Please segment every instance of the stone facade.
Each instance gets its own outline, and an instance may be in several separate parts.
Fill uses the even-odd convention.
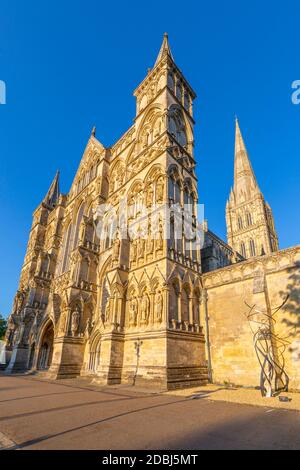
[[[100,384],[140,384],[148,387],[171,388],[204,384],[211,380],[257,385],[258,371],[247,322],[243,316],[244,301],[262,303],[268,294],[272,302],[277,302],[280,290],[289,288],[289,278],[295,275],[299,253],[297,248],[271,254],[278,246],[271,212],[254,182],[254,174],[247,154],[242,144],[238,123],[235,159],[235,184],[227,208],[228,244],[221,240],[203,224],[203,244],[192,243],[185,221],[189,218],[191,228],[198,227],[196,205],[198,201],[197,180],[195,175],[193,101],[196,95],[173,60],[166,34],[156,62],[134,93],[136,100],[136,114],[133,125],[111,148],[105,148],[92,132],[70,190],[66,195],[60,193],[58,173],[45,197],[34,213],[26,254],[6,334],[7,349],[11,351],[11,359],[6,372],[43,371],[51,378],[73,377],[79,375],[91,377]],[[243,232],[237,233],[236,224],[244,207],[247,220],[247,236],[264,248],[265,256],[255,257],[258,253],[239,253]],[[298,352],[292,352],[287,359],[287,367],[294,387],[299,387]],[[253,286],[260,268],[269,289],[254,295]],[[297,300],[293,308],[285,312],[285,321],[293,321]],[[178,220],[184,221],[180,237],[175,236]],[[253,210],[253,220],[246,215]],[[241,181],[241,164],[244,168]],[[298,345],[296,337],[293,349]]]
[[[246,317],[249,305],[260,311],[274,310],[289,296],[287,303],[278,312],[275,317],[275,333],[280,338],[286,338],[287,342],[285,354],[285,369],[290,381],[290,389],[300,390],[300,328],[299,324],[300,306],[300,245],[268,256],[255,257],[244,262],[211,272],[203,275],[203,285],[207,294],[207,309],[209,320],[209,338],[213,380],[218,383],[227,382],[245,386],[259,385],[259,365],[253,345],[253,336],[249,322]]]

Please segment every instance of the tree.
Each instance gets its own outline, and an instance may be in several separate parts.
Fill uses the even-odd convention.
[[[0,340],[4,338],[7,326],[7,321],[0,313]]]

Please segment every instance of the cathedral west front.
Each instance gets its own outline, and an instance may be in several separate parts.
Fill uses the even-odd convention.
[[[284,353],[285,367],[291,389],[300,389],[300,331],[297,314],[300,303],[300,246],[280,250],[272,211],[259,188],[239,125],[236,120],[233,182],[226,207],[227,242],[220,239],[199,216],[197,179],[195,172],[193,103],[197,96],[175,63],[166,34],[155,64],[134,92],[136,100],[136,114],[133,125],[111,148],[104,148],[93,129],[68,195],[60,193],[58,172],[46,195],[34,212],[27,249],[6,333],[6,344],[10,359],[6,373],[36,373],[52,378],[87,377],[100,384],[128,384],[167,389],[217,382],[257,386],[260,372],[253,344],[252,332],[245,314],[249,304],[268,316],[287,298],[276,322],[274,338],[289,338]],[[271,342],[275,357],[281,347],[279,339]]]

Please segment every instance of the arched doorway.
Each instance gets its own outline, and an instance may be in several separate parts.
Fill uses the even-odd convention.
[[[100,363],[101,342],[101,337],[98,335],[92,342],[89,357],[88,369],[90,373],[96,373],[98,367]]]
[[[47,370],[50,366],[52,361],[53,349],[54,334],[54,330],[52,322],[47,326],[47,327],[44,332],[40,345],[40,350],[38,364],[38,369],[41,370]]]

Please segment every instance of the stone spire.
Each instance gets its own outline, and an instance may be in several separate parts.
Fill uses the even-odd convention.
[[[172,55],[168,40],[168,34],[164,32],[164,36],[161,48],[160,49],[158,56],[155,63],[154,67],[162,60],[165,55],[169,55],[174,62],[174,60],[173,55]]]
[[[60,195],[59,184],[59,170],[57,170],[56,174],[43,201],[43,203],[52,208],[54,208],[56,205]]]
[[[248,196],[254,192],[256,192],[259,190],[255,175],[249,158],[243,138],[241,132],[238,120],[236,117],[235,142],[235,149],[234,172],[234,189],[235,197]]]
[[[236,118],[235,139],[234,178],[233,187],[230,192],[229,199],[226,205],[227,236],[229,245],[236,251],[246,258],[267,254],[278,250],[278,241],[271,209],[266,202],[262,193],[259,188],[246,148],[237,119]]]

